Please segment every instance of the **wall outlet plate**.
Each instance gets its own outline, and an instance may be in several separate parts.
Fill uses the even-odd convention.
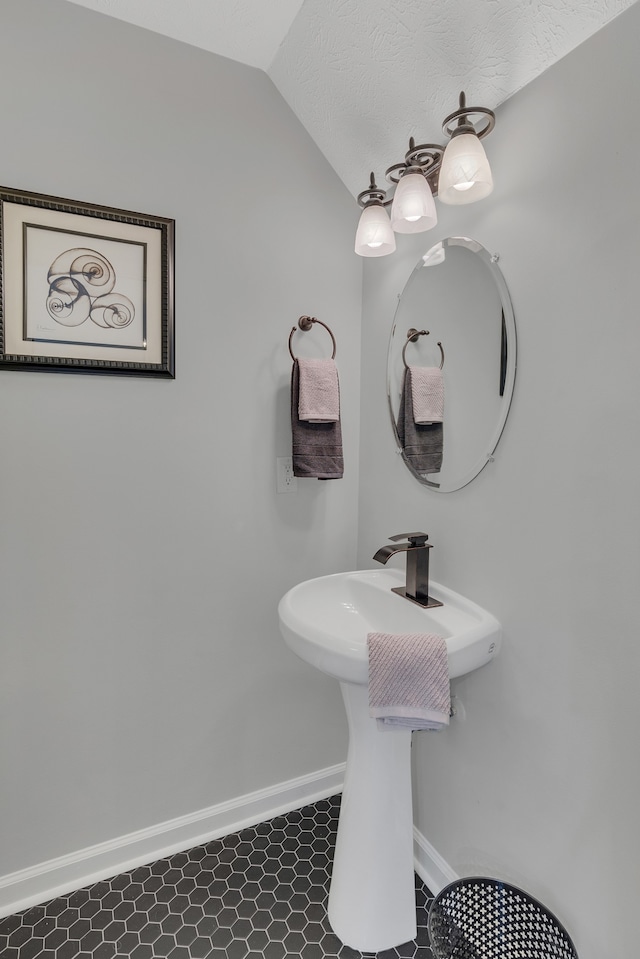
[[[298,483],[297,478],[294,474],[293,469],[292,457],[276,457],[276,463],[277,481],[276,485],[277,493],[296,493],[298,488]]]

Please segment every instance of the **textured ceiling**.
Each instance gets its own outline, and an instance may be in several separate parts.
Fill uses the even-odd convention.
[[[459,91],[466,90],[468,103],[494,108],[638,0],[381,0],[126,0],[69,0],[79,4],[265,70],[353,195],[366,188],[369,171],[374,170],[381,185],[385,168],[401,160],[412,134],[418,142],[441,142],[441,123],[445,115],[456,109]]]

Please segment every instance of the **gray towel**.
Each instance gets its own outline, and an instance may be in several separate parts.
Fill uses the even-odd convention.
[[[443,456],[443,423],[421,424],[416,424],[414,420],[411,380],[411,373],[409,369],[405,369],[403,377],[400,404],[397,425],[397,432],[399,440],[407,461],[418,474],[425,475],[438,472],[441,468]]]
[[[328,423],[313,423],[300,420],[298,415],[299,393],[299,367],[297,359],[292,366],[291,394],[292,455],[294,475],[298,477],[316,478],[324,480],[342,478],[344,471],[341,428],[340,420]]]
[[[383,725],[417,729],[438,730],[449,724],[450,704],[450,685],[446,641],[438,634],[391,634],[374,632],[367,635],[369,659],[369,697],[370,715]]]

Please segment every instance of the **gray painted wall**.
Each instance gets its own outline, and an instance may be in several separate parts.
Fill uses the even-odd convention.
[[[354,565],[356,546],[361,265],[343,251],[351,245],[357,214],[349,196],[264,73],[57,0],[4,0],[0,8],[0,83],[4,93],[0,164],[2,185],[176,218],[176,381],[0,371],[1,518],[0,591],[2,626],[0,682],[1,872],[6,873],[341,762],[345,758],[346,726],[337,687],[287,652],[279,633],[275,609],[282,592],[301,579]],[[288,334],[302,313],[315,314],[331,325],[338,340],[346,469],[344,481],[300,481],[298,496],[275,494],[275,456],[290,455]],[[306,334],[322,356],[328,345],[322,332]]]
[[[371,556],[389,534],[419,528],[432,534],[432,576],[489,608],[504,623],[504,651],[492,665],[454,684],[468,717],[442,734],[415,736],[416,819],[419,829],[458,873],[497,875],[531,891],[558,913],[574,936],[581,959],[634,954],[637,949],[635,911],[640,882],[638,725],[640,721],[637,585],[640,573],[638,496],[640,404],[638,294],[638,254],[640,250],[640,188],[636,174],[640,137],[631,117],[637,84],[640,5],[636,5],[499,109],[496,129],[486,142],[497,186],[488,201],[464,209],[439,206],[440,224],[427,235],[399,238],[396,256],[366,263],[363,317],[360,527],[359,564],[371,567]],[[439,237],[469,235],[497,253],[513,299],[518,329],[519,359],[514,404],[494,463],[463,491],[441,495],[423,488],[410,476],[395,452],[385,403],[386,346],[397,295],[418,259]]]
[[[372,566],[371,555],[390,533],[423,525],[433,537],[433,575],[496,612],[506,628],[503,652],[494,664],[455,685],[468,719],[443,734],[416,736],[416,824],[455,870],[503,875],[539,896],[560,915],[575,936],[582,959],[635,952],[634,904],[639,885],[637,736],[640,657],[636,640],[638,409],[637,253],[640,239],[637,183],[628,172],[640,144],[632,118],[638,5],[503,106],[488,145],[497,184],[492,198],[476,207],[440,210],[441,224],[427,237],[400,237],[396,256],[366,264],[362,346],[362,430],[358,424],[361,270],[351,253],[356,214],[345,191],[263,74],[56,0],[5,0],[0,10],[0,68],[3,90],[2,184],[177,218],[177,378],[175,382],[5,372],[0,375],[2,422],[0,599],[3,621],[0,711],[2,862],[6,873],[343,760],[346,731],[337,689],[283,649],[275,619],[276,600],[292,582],[356,563],[357,439],[360,434],[360,566]],[[495,463],[462,492],[438,496],[417,485],[394,452],[385,404],[385,353],[396,298],[418,257],[439,235],[470,234],[500,256],[516,309],[520,357],[514,405]],[[347,472],[341,483],[302,482],[297,496],[275,495],[274,456],[287,454],[288,331],[303,311],[329,320],[338,338]],[[254,250],[251,235],[274,215],[266,242]],[[303,232],[299,211],[310,204],[317,228]],[[248,175],[237,217],[232,191]]]

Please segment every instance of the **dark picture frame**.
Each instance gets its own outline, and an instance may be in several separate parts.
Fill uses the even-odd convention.
[[[174,378],[174,254],[175,220],[8,188],[0,187],[0,369],[91,373]]]

